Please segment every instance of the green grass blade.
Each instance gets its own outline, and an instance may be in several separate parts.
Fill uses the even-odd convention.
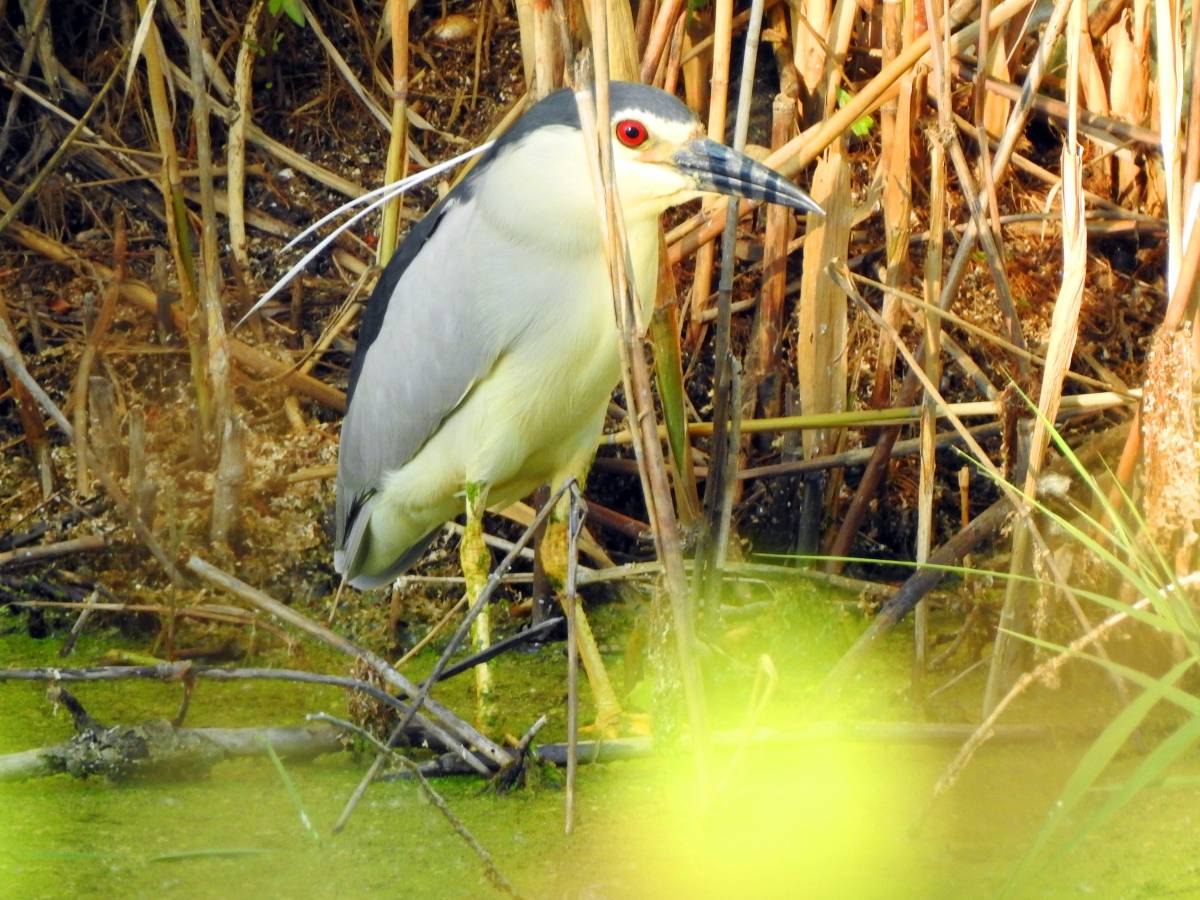
[[[1132,734],[1144,721],[1146,717],[1196,660],[1186,659],[1149,686],[1113,719],[1091,745],[1077,765],[1060,794],[1054,809],[1011,876],[1004,893],[1010,893],[1025,880],[1056,832],[1094,785]],[[1081,828],[1072,840],[1072,846],[1088,832]]]
[[[1141,760],[1128,780],[1095,812],[1085,821],[1067,846],[1062,849],[1064,853],[1071,849],[1088,834],[1100,826],[1139,792],[1160,779],[1171,765],[1200,741],[1200,716],[1189,720],[1156,746],[1152,751]]]
[[[287,792],[295,807],[302,825],[313,841],[319,843],[320,838],[305,809],[298,790],[278,755],[269,741],[264,740],[265,749],[277,772]]]

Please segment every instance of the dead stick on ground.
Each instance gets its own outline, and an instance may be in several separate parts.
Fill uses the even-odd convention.
[[[0,569],[8,565],[54,558],[102,549],[108,544],[105,535],[88,535],[81,537],[53,543],[21,548],[0,554]]]

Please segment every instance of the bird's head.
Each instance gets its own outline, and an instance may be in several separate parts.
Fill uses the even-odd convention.
[[[668,208],[708,192],[775,203],[800,211],[823,212],[803,190],[767,166],[705,137],[703,127],[695,114],[674,96],[656,88],[627,81],[610,83],[610,123],[617,189],[627,220],[654,219]],[[491,174],[481,176],[481,200],[519,231],[524,222],[553,220],[561,224],[557,234],[565,240],[586,223],[589,234],[595,225],[595,205],[575,97],[568,89],[549,95],[529,110],[499,141],[484,166]],[[512,205],[514,184],[526,185],[517,208]]]
[[[615,169],[621,200],[629,213],[641,207],[657,213],[707,192],[775,203],[800,211],[824,212],[807,194],[783,176],[746,155],[707,138],[703,126],[693,112],[671,94],[641,84],[621,83],[613,85],[611,124]]]

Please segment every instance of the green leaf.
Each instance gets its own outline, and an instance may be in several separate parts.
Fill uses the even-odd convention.
[[[850,127],[853,134],[858,137],[866,137],[874,130],[876,123],[873,117],[869,115],[863,115],[854,121]],[[838,106],[843,107],[853,98],[853,94],[841,87],[838,92]]]
[[[272,15],[278,16],[281,11],[287,15],[298,27],[304,27],[305,25],[303,10],[298,0],[269,0],[268,4],[268,8]]]

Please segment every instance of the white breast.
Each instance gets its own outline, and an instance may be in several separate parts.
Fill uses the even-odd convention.
[[[602,429],[607,402],[620,378],[619,345],[606,269],[600,253],[548,254],[540,249],[515,246],[506,257],[473,261],[478,268],[473,307],[483,322],[498,316],[510,321],[515,311],[499,307],[519,296],[526,326],[487,375],[479,379],[457,409],[411,461],[384,478],[383,501],[403,507],[415,530],[428,529],[461,511],[463,484],[478,481],[490,485],[489,505],[502,505],[520,499],[538,486],[577,469],[590,460]],[[648,319],[657,282],[658,225],[657,220],[629,225],[636,284]]]

